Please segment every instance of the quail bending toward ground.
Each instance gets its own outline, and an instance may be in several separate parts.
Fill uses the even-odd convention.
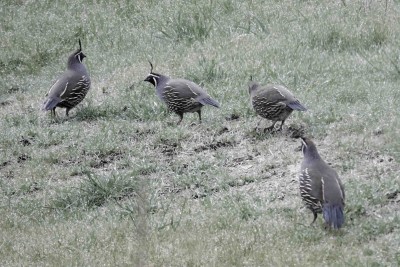
[[[155,86],[158,97],[164,102],[165,102],[169,110],[178,114],[180,118],[177,124],[180,124],[183,118],[183,114],[189,112],[198,112],[199,120],[201,123],[201,108],[205,105],[210,105],[219,108],[220,104],[209,96],[203,88],[191,81],[183,79],[173,79],[167,76],[153,72],[153,66],[150,61],[151,71],[144,81],[149,82]]]
[[[274,130],[275,125],[277,121],[281,121],[281,124],[279,130],[282,130],[283,125],[288,116],[292,113],[293,110],[305,111],[306,109],[293,95],[288,89],[283,86],[279,85],[274,85],[270,84],[265,86],[261,86],[258,82],[250,81],[249,86],[249,92],[252,104],[255,111],[258,115],[269,120],[273,120],[273,124],[265,130]]]
[[[81,42],[79,39],[79,48],[69,56],[67,64],[67,69],[58,79],[49,90],[47,97],[42,107],[42,110],[52,110],[53,116],[57,115],[55,111],[56,107],[66,108],[66,116],[68,116],[69,111],[83,100],[89,89],[91,84],[89,75],[86,68],[82,63],[83,59],[86,57],[83,53],[81,47]]]
[[[306,207],[312,211],[314,215],[313,224],[317,218],[317,214],[322,212],[326,225],[335,229],[340,229],[344,222],[344,205],[345,195],[343,186],[336,171],[329,166],[320,156],[314,143],[308,138],[302,137],[302,149],[304,157],[301,167],[301,171],[299,177],[301,199],[305,202]]]

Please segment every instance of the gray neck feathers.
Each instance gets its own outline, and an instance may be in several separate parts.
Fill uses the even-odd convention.
[[[69,69],[73,69],[77,68],[83,64],[74,56],[76,55],[71,55],[68,60],[67,66]]]
[[[155,85],[158,90],[161,89],[163,89],[165,85],[168,81],[170,78],[168,76],[162,75],[157,74],[157,78],[156,76],[155,79],[157,84]]]
[[[151,83],[155,86],[156,92],[159,98],[163,101],[165,101],[163,92],[166,84],[170,78],[167,76],[155,73],[150,73],[147,79],[145,80]]]
[[[308,143],[307,146],[303,146],[303,152],[305,160],[309,160],[313,159],[322,160],[322,159],[319,154],[316,148],[315,144],[311,143]]]
[[[68,60],[67,69],[80,73],[79,74],[87,76],[87,70],[84,64],[81,63],[76,57],[72,55]]]
[[[259,83],[251,81],[249,84],[249,94],[252,95],[259,87],[260,86]]]

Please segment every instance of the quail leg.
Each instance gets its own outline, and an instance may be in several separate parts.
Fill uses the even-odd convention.
[[[264,133],[273,131],[275,129],[275,125],[277,121],[274,121],[272,125],[271,126],[264,129]]]
[[[317,213],[315,212],[313,212],[314,218],[310,225],[313,225],[317,218]]]
[[[199,122],[200,124],[202,120],[201,117],[201,110],[200,108],[197,112],[199,117]]]
[[[280,127],[279,127],[278,131],[282,131],[283,123],[284,125],[285,120],[282,120]]]
[[[178,122],[177,123],[178,126],[182,121],[183,119],[183,113],[178,113],[178,114],[180,118]]]

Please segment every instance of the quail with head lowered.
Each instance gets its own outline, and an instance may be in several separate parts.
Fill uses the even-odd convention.
[[[85,65],[81,63],[86,56],[82,53],[81,42],[79,39],[79,48],[69,56],[67,64],[67,69],[58,79],[49,90],[47,97],[42,107],[42,110],[51,110],[54,117],[56,114],[55,109],[58,107],[66,109],[66,116],[69,116],[69,111],[83,100],[90,88],[91,81]]]
[[[308,208],[313,212],[314,218],[311,224],[313,224],[317,218],[317,214],[322,212],[326,227],[337,229],[341,228],[344,222],[344,215],[345,197],[344,188],[336,171],[329,166],[320,156],[314,143],[308,138],[302,136],[301,141],[304,158],[301,165],[301,169],[299,177],[300,190],[300,194],[307,208]]]
[[[281,124],[278,130],[282,130],[283,125],[285,121],[292,112],[294,110],[305,111],[306,109],[293,95],[288,89],[281,85],[277,85],[269,84],[265,86],[261,86],[258,82],[250,81],[249,86],[249,92],[251,100],[252,105],[256,113],[263,118],[274,121],[273,124],[269,127],[265,129],[269,131],[275,129],[275,125],[277,121],[281,121]]]
[[[210,105],[219,108],[220,104],[208,95],[205,90],[193,82],[185,79],[173,79],[167,76],[153,72],[153,66],[151,62],[149,62],[151,67],[150,73],[144,80],[154,85],[158,96],[167,106],[169,110],[178,114],[180,118],[177,124],[180,124],[183,118],[183,114],[189,112],[198,112],[199,120],[201,123],[201,108],[205,105]]]

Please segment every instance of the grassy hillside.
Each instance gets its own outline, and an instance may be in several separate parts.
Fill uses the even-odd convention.
[[[400,166],[400,108],[400,29],[399,25],[400,5],[399,1],[198,1],[69,1],[5,1],[0,2],[0,31],[1,37],[0,74],[0,266],[99,266],[393,266],[400,266]],[[290,137],[290,128],[304,128],[305,133],[313,138],[324,158],[339,172],[346,189],[346,223],[340,232],[325,231],[321,218],[311,227],[312,213],[304,208],[299,195],[297,175],[302,157],[299,140]],[[175,126],[179,116],[169,113],[157,97],[153,86],[143,81],[150,69],[148,60],[153,62],[156,72],[192,80],[204,86],[210,95],[221,103],[222,108],[203,107],[203,124],[197,124],[197,114],[186,114],[181,125]],[[295,112],[287,121],[283,132],[271,135],[254,131],[259,120],[250,107],[247,85],[251,74],[260,83],[277,83],[287,86],[309,110],[303,113]],[[66,117],[64,110],[58,110],[59,118],[55,121],[39,109],[51,85],[65,69],[67,56],[78,47],[78,37],[82,40],[85,62],[91,74],[92,86],[85,100]],[[267,127],[271,122],[262,119],[260,126]]]

